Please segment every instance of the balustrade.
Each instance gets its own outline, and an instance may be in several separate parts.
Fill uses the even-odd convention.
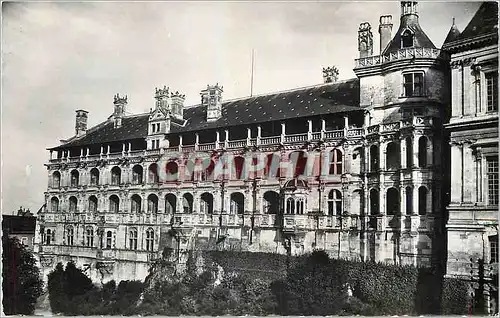
[[[387,55],[378,55],[361,58],[355,60],[356,68],[361,68],[374,66],[379,65],[390,62],[400,60],[418,58],[440,58],[445,53],[438,49],[428,48],[405,48],[394,52],[391,52]]]

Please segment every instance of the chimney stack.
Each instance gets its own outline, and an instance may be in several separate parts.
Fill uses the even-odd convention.
[[[384,50],[387,46],[388,44],[391,40],[392,26],[393,28],[392,20],[392,16],[390,15],[385,15],[380,17],[379,31],[380,43],[380,54],[382,54]]]
[[[331,67],[323,68],[323,79],[325,84],[328,83],[333,83],[337,82],[339,73],[338,69],[334,66]]]
[[[85,134],[87,129],[87,127],[88,111],[82,110],[76,110],[76,114],[75,131],[76,136],[79,137]]]
[[[115,128],[121,127],[121,122],[122,118],[125,114],[125,111],[127,103],[127,95],[124,96],[126,97],[120,97],[117,93],[114,97],[114,111],[113,115],[114,123]]]
[[[207,120],[208,122],[218,120],[222,115],[222,97],[223,87],[218,85],[218,83],[214,86],[207,85],[207,88],[201,91],[200,96],[201,94],[201,103],[204,108],[206,108]]]
[[[185,95],[181,94],[177,91],[174,93],[172,93],[171,98],[171,102],[172,114],[177,117],[182,118],[183,118],[183,110],[185,98]]]
[[[359,57],[362,58],[367,57],[373,55],[373,35],[371,30],[371,26],[368,22],[364,22],[360,24],[358,32],[358,49],[360,53]]]

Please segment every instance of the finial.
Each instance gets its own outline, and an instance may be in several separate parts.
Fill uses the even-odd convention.
[[[455,25],[455,17],[453,17],[452,20],[452,25]]]

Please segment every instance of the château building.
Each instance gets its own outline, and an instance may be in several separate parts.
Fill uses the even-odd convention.
[[[165,86],[155,90],[150,113],[127,115],[127,96],[115,95],[109,119],[91,128],[87,127],[88,111],[76,110],[75,135],[58,146],[49,149],[48,187],[45,193],[46,206],[37,223],[39,236],[38,253],[45,277],[58,262],[75,261],[96,281],[144,279],[152,261],[167,254],[182,262],[184,252],[191,249],[239,250],[297,255],[317,249],[325,250],[332,257],[446,268],[446,207],[448,203],[449,147],[447,135],[452,126],[445,126],[450,116],[450,58],[448,52],[437,48],[420,27],[417,1],[402,1],[399,25],[394,33],[391,15],[379,17],[380,52],[373,52],[373,32],[368,22],[361,23],[358,30],[359,57],[354,60],[356,78],[340,81],[336,67],[323,68],[323,84],[224,101],[222,85],[209,85],[200,92],[201,102],[197,105],[185,105],[185,96]]]

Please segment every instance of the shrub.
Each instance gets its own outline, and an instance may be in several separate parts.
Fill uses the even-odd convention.
[[[441,313],[444,315],[464,315],[469,313],[469,307],[471,303],[471,298],[468,293],[468,285],[465,281],[455,278],[445,278],[443,284],[442,298],[441,305]]]

